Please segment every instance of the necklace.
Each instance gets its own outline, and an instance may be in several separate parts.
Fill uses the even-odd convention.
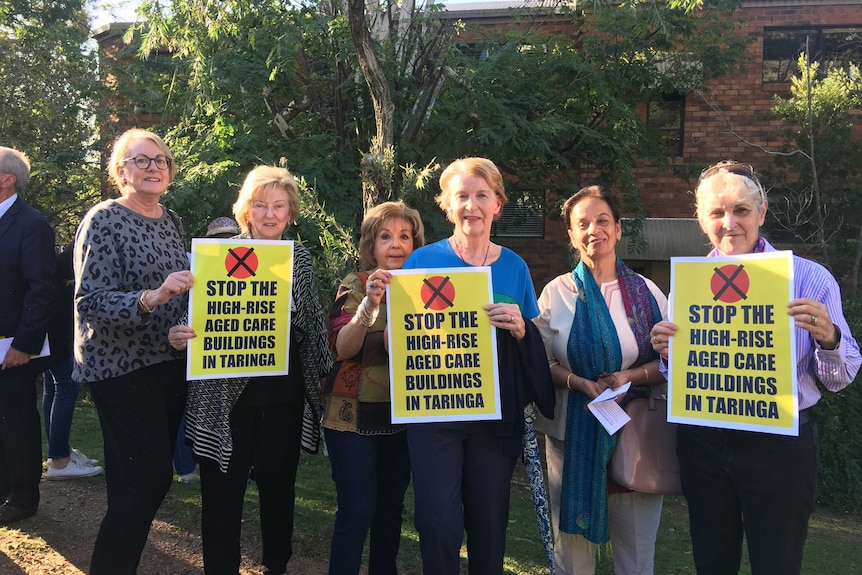
[[[471,266],[473,265],[466,261],[466,260],[462,254],[459,246],[456,240],[453,237],[452,242],[455,247],[459,257],[464,263]],[[489,252],[491,243],[490,240],[487,246],[485,254],[482,262],[479,267],[485,266]]]

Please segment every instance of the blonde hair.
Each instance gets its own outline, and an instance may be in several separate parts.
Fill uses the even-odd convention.
[[[168,171],[170,183],[175,179],[177,172],[176,163],[170,150],[161,137],[150,131],[139,128],[132,128],[123,133],[115,140],[108,166],[109,177],[120,192],[126,194],[125,185],[120,174],[120,169],[124,164],[127,157],[128,150],[135,141],[146,139],[154,143],[171,162]]]
[[[453,216],[448,208],[455,190],[450,188],[450,182],[457,175],[469,175],[481,177],[496,194],[501,203],[501,209],[494,216],[494,221],[499,220],[502,215],[502,209],[508,202],[501,173],[495,164],[489,159],[478,157],[468,157],[453,161],[442,172],[439,180],[440,192],[435,199],[439,207],[445,211],[450,222],[455,223]]]
[[[374,255],[374,247],[378,231],[387,220],[394,219],[403,219],[411,225],[414,250],[425,245],[424,226],[418,211],[400,202],[386,202],[373,207],[366,214],[361,225],[359,248],[360,260],[360,266],[362,270],[372,270],[379,266]]]
[[[246,177],[232,209],[235,218],[243,234],[249,232],[249,214],[252,202],[265,196],[274,189],[283,189],[287,192],[289,214],[288,225],[295,222],[300,210],[299,193],[297,184],[294,177],[286,169],[273,166],[258,166],[251,170]]]

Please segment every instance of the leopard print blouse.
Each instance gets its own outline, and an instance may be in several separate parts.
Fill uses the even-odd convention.
[[[74,252],[75,286],[75,365],[72,377],[80,382],[100,381],[126,374],[143,367],[175,359],[167,339],[169,328],[176,325],[187,310],[188,302],[187,295],[183,294],[156,308],[151,314],[141,315],[138,310],[138,299],[143,289],[157,289],[170,273],[190,269],[184,242],[184,233],[179,217],[165,208],[161,217],[152,218],[141,215],[123,206],[115,200],[107,200],[96,205],[86,214],[77,231]]]

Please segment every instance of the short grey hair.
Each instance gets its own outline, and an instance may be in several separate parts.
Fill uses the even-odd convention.
[[[767,193],[751,165],[737,162],[733,160],[725,160],[712,165],[701,172],[695,192],[696,213],[699,220],[702,215],[700,211],[706,193],[714,194],[733,186],[740,186],[754,202],[757,209],[761,215],[765,212],[767,204]]]
[[[25,154],[14,149],[0,146],[0,173],[13,174],[16,178],[15,191],[20,194],[24,191],[29,183],[30,177],[30,164]]]

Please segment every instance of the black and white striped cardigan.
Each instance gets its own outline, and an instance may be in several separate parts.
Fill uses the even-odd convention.
[[[328,373],[332,365],[332,359],[327,340],[327,326],[319,300],[309,249],[295,242],[294,247],[293,276],[291,299],[291,329],[299,355],[299,366],[302,370],[302,377],[305,387],[301,445],[304,450],[310,453],[317,453],[320,445],[320,409],[319,380]],[[191,444],[195,455],[215,460],[223,472],[227,472],[233,448],[230,426],[230,414],[237,400],[248,383],[248,378],[230,378],[214,380],[190,381],[187,405],[186,438]]]

